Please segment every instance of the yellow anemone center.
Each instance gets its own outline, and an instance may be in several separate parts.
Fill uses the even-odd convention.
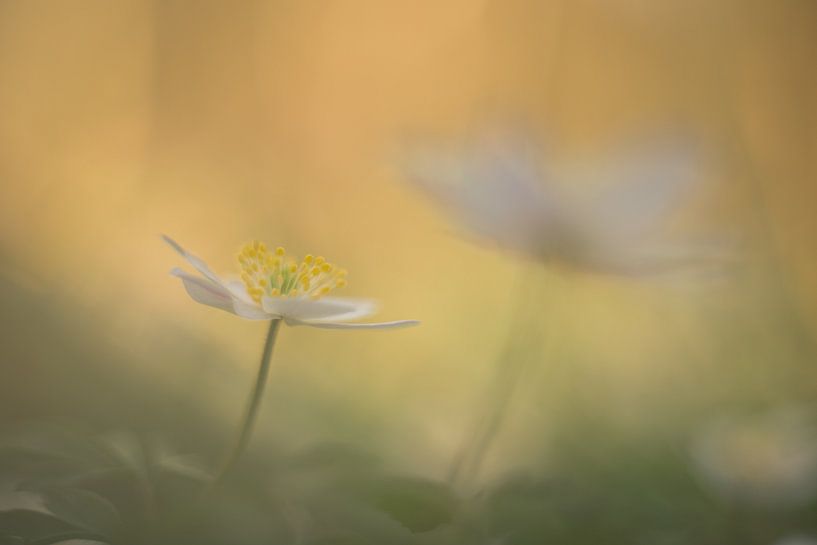
[[[244,245],[237,257],[242,270],[241,277],[251,298],[258,303],[264,296],[275,297],[291,297],[306,296],[316,299],[346,285],[346,271],[328,262],[321,256],[306,255],[300,263],[295,258],[286,255],[284,248],[280,247],[270,252],[262,242],[254,241]]]

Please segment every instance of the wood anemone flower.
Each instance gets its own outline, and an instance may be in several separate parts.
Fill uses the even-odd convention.
[[[406,327],[420,324],[415,319],[372,323],[347,323],[352,320],[370,316],[376,312],[376,304],[371,300],[327,296],[331,291],[346,286],[346,271],[326,261],[323,257],[308,255],[300,262],[288,256],[281,246],[270,252],[264,244],[257,241],[246,244],[237,256],[242,271],[239,279],[225,280],[216,275],[202,259],[190,253],[172,239],[163,235],[163,239],[200,274],[192,274],[175,267],[170,273],[180,278],[187,292],[196,302],[223,310],[249,320],[282,320],[289,326],[300,325],[331,329],[382,329]]]
[[[677,142],[655,142],[600,158],[592,157],[573,163],[550,161],[539,153],[534,141],[521,135],[501,132],[485,133],[464,143],[435,145],[426,144],[409,148],[402,161],[405,178],[441,205],[468,235],[492,242],[500,247],[545,263],[585,272],[629,276],[644,276],[719,264],[724,255],[719,243],[671,240],[665,231],[667,221],[694,189],[701,173],[699,158],[690,145],[682,145]]]

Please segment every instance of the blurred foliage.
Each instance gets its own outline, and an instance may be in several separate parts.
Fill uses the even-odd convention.
[[[4,544],[42,544],[76,540],[117,544],[232,544],[298,543],[303,544],[533,545],[540,543],[588,544],[770,544],[794,531],[807,535],[817,531],[817,500],[813,495],[796,503],[759,504],[744,498],[718,495],[697,473],[688,447],[709,413],[673,419],[667,413],[656,425],[637,432],[623,430],[618,422],[585,397],[547,435],[547,458],[530,470],[518,470],[468,491],[452,489],[442,482],[399,469],[369,436],[351,441],[331,440],[332,432],[320,431],[328,439],[293,448],[281,444],[286,435],[271,443],[255,442],[237,471],[220,486],[212,488],[210,471],[228,434],[209,422],[202,403],[172,389],[159,395],[157,383],[136,389],[132,378],[104,370],[112,363],[103,344],[70,334],[89,316],[75,312],[68,321],[40,310],[37,296],[16,288],[3,293],[5,311],[25,313],[24,308],[40,316],[41,333],[61,349],[50,350],[11,328],[3,339],[9,355],[29,349],[47,350],[49,360],[37,359],[47,370],[19,396],[7,385],[3,406],[29,412],[42,421],[39,404],[48,403],[46,412],[63,414],[64,420],[45,425],[30,421],[8,425],[0,443],[0,535]],[[293,406],[302,406],[312,393],[292,392]],[[198,356],[203,363],[211,353],[204,349]],[[369,424],[368,433],[383,434]],[[133,403],[145,411],[128,410]]]
[[[7,498],[0,516],[3,543],[57,543],[73,539],[130,544],[188,543],[249,545],[267,543],[340,544],[447,544],[470,543],[525,545],[550,542],[570,544],[600,543],[703,544],[741,543],[746,545],[772,543],[794,528],[805,533],[817,531],[814,500],[790,509],[765,509],[738,501],[724,503],[711,495],[691,476],[686,456],[671,445],[623,444],[602,438],[587,438],[581,453],[565,452],[547,475],[516,474],[470,495],[456,494],[443,483],[387,471],[370,454],[340,444],[323,444],[276,460],[255,454],[254,462],[214,489],[208,474],[194,458],[175,455],[131,434],[101,437],[59,428],[32,430],[3,442],[0,454],[3,469],[0,482],[11,483],[16,494],[25,496],[24,507],[15,507]]]

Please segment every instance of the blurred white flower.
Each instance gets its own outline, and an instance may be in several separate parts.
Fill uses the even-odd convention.
[[[785,407],[759,414],[718,418],[706,427],[692,441],[691,452],[695,470],[707,487],[722,498],[769,506],[802,504],[817,496],[817,421],[814,414],[798,407]]]
[[[369,316],[375,312],[376,306],[371,300],[331,297],[326,297],[332,290],[346,286],[346,271],[326,262],[324,258],[308,255],[299,263],[287,256],[281,247],[270,253],[262,242],[248,243],[237,256],[242,270],[240,279],[224,280],[214,274],[204,261],[187,251],[169,237],[163,236],[164,240],[180,254],[201,276],[175,268],[170,272],[181,279],[188,294],[197,302],[226,311],[250,320],[269,320],[282,319],[289,325],[304,325],[313,327],[335,329],[373,329],[396,328],[417,325],[418,321],[408,320],[374,323],[346,323],[351,320]]]
[[[532,141],[519,135],[497,134],[482,135],[476,141],[448,147],[426,145],[409,150],[403,162],[407,179],[444,206],[467,231],[507,249],[544,261],[590,272],[627,275],[657,274],[708,262],[717,255],[698,244],[672,242],[661,236],[660,230],[670,214],[691,189],[699,176],[697,161],[689,146],[653,145],[602,160],[595,158],[580,164],[558,164],[542,160]]]
[[[775,541],[773,545],[817,545],[817,539],[804,535],[791,535]]]

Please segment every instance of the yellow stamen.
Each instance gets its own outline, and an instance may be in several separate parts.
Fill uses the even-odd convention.
[[[347,272],[326,261],[324,257],[307,254],[301,262],[287,258],[283,247],[277,247],[271,253],[263,242],[255,240],[244,245],[237,256],[241,271],[240,277],[246,287],[248,295],[258,304],[264,296],[277,297],[297,297],[310,296],[317,299],[329,293],[334,289],[346,286],[346,278]]]

